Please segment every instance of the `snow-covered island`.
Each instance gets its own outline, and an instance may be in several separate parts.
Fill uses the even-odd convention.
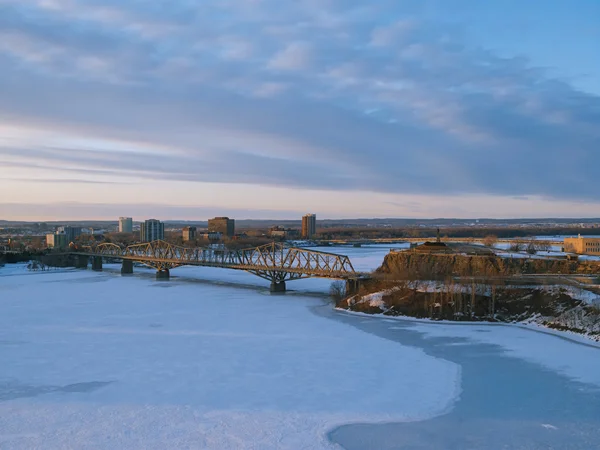
[[[595,262],[581,262],[539,257],[528,261],[526,254],[510,260],[506,256],[482,255],[421,253],[408,251],[390,252],[376,272],[376,277],[363,285],[361,292],[338,299],[338,308],[365,313],[453,321],[477,321],[532,324],[566,332],[565,337],[574,334],[600,342],[600,265]]]

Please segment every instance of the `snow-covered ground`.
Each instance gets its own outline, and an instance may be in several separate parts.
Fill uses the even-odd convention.
[[[460,390],[460,366],[425,354],[421,349],[403,346],[314,314],[310,308],[328,308],[320,298],[300,293],[316,289],[315,279],[300,283],[295,295],[270,295],[261,280],[248,274],[217,269],[175,268],[170,282],[155,282],[152,271],[138,270],[135,276],[123,277],[109,264],[106,272],[78,271],[2,276],[0,284],[0,448],[155,448],[276,449],[330,448],[325,434],[336,425],[357,422],[405,421],[427,419],[450,409]]]
[[[269,295],[267,281],[245,273],[219,269],[184,267],[173,269],[170,282],[156,282],[153,270],[135,267],[135,275],[121,277],[118,265],[106,265],[103,273],[75,270],[29,273],[20,265],[0,267],[0,449],[33,448],[216,448],[293,449],[334,448],[326,436],[339,425],[352,424],[345,436],[329,434],[329,438],[350,448],[398,448],[404,438],[410,448],[480,448],[516,448],[515,442],[529,445],[522,448],[548,448],[546,439],[584,449],[600,447],[600,420],[592,405],[599,401],[600,350],[548,335],[508,326],[437,324],[335,312],[323,304],[322,295],[328,292],[330,281],[314,279],[289,282],[286,295]],[[371,270],[380,265],[391,245],[356,248],[338,248],[327,250],[350,255],[356,270]],[[375,423],[372,435],[362,424]]]

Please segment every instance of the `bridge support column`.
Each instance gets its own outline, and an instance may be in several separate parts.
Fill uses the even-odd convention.
[[[100,256],[94,256],[92,260],[92,270],[97,271],[102,271],[102,264],[103,266],[102,257]]]
[[[89,258],[88,256],[78,255],[75,258],[75,264],[76,268],[83,269],[87,269]]]
[[[129,274],[133,274],[133,261],[131,260],[123,260],[122,262],[121,273],[122,275]]]
[[[165,269],[163,270],[158,270],[156,274],[156,279],[159,280],[169,280],[170,276],[170,274],[169,269]]]
[[[347,279],[346,284],[346,294],[347,296],[352,295],[356,295],[359,291],[362,286],[362,281],[359,279]]]
[[[270,292],[273,293],[281,293],[286,292],[286,285],[285,281],[281,281],[277,282],[276,281],[272,281],[270,287]]]

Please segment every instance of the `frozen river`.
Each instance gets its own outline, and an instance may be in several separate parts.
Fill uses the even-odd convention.
[[[137,269],[133,276],[121,277],[117,265],[100,273],[81,271],[29,274],[21,267],[0,267],[0,448],[246,448],[265,449],[370,448],[441,449],[560,448],[587,449],[600,447],[600,350],[541,333],[505,326],[431,324],[353,315],[335,311],[322,300],[330,284],[327,280],[290,281],[286,295],[270,295],[266,281],[245,273],[218,269],[186,267],[175,269],[169,282],[156,282],[151,271]],[[349,254],[357,270],[371,269],[379,265],[390,246],[361,248],[341,248],[334,251]]]

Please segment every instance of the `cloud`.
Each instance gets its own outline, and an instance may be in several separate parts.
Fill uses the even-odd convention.
[[[301,42],[292,42],[284,49],[276,54],[268,63],[268,67],[272,69],[285,70],[305,70],[310,68],[312,60],[312,49],[307,43]]]
[[[20,181],[32,183],[39,183],[46,184],[44,183],[57,184],[66,184],[70,185],[75,184],[129,184],[124,182],[108,181],[92,180],[78,179],[56,178],[47,179],[43,178],[6,178],[3,180],[10,181]]]
[[[154,217],[160,220],[198,220],[199,216],[203,220],[217,216],[225,215],[243,220],[245,218],[253,219],[257,218],[279,220],[291,217],[301,217],[302,211],[283,209],[270,209],[213,207],[193,206],[170,204],[151,203],[145,204],[135,203],[104,203],[50,202],[35,204],[0,203],[0,208],[7,217],[19,217],[24,220],[44,217],[48,220],[77,220],[82,218],[104,220],[108,218],[124,216],[137,218],[148,217]],[[111,215],[106,216],[105,211],[111,211]]]
[[[0,165],[48,171],[47,180],[54,171],[96,174],[104,181],[122,182],[128,178],[251,184],[346,191],[360,190],[385,193],[476,194],[600,200],[595,180],[600,169],[598,150],[600,139],[600,97],[583,91],[535,66],[527,58],[500,56],[467,40],[455,29],[432,19],[420,9],[385,0],[370,6],[358,1],[207,0],[202,2],[43,0],[28,2],[0,0],[0,123],[14,127],[0,136]]]
[[[409,19],[403,19],[392,23],[394,24],[377,27],[372,31],[370,44],[376,47],[387,47],[391,45],[401,45],[404,38],[413,30],[417,28],[417,24],[413,21]]]

